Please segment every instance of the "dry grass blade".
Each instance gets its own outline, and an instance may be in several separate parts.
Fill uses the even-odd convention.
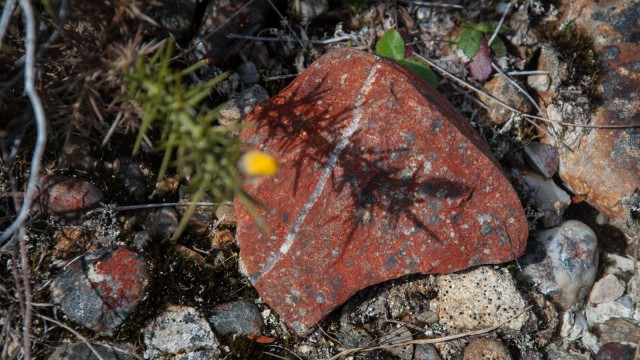
[[[478,330],[470,331],[455,335],[451,335],[432,339],[421,339],[386,345],[380,345],[363,348],[356,348],[345,350],[328,359],[329,360],[336,360],[356,352],[366,352],[376,350],[381,350],[388,349],[410,345],[429,344],[444,342],[487,333],[498,329],[506,324],[522,315],[532,308],[532,306],[528,306],[517,313],[517,314],[510,318],[505,320],[494,326]]]
[[[36,313],[35,315],[40,318],[47,321],[51,322],[65,329],[70,332],[78,338],[91,350],[98,360],[105,360],[96,349],[92,345],[89,340],[70,327],[61,322],[47,316]]]

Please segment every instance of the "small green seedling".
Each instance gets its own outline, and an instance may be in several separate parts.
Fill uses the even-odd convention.
[[[438,83],[435,73],[429,68],[427,64],[415,56],[406,57],[406,50],[404,40],[398,31],[390,28],[376,44],[376,54],[383,57],[388,58],[400,64],[427,81],[431,85],[436,87]]]
[[[489,46],[488,41],[498,27],[498,24],[482,22],[477,24],[469,23],[462,24],[464,28],[457,40],[457,46],[473,61],[469,64],[469,68],[473,77],[480,81],[486,80],[491,73],[491,52],[498,57],[506,56],[506,47],[504,43],[497,35]],[[501,25],[497,34],[505,33],[508,29]]]

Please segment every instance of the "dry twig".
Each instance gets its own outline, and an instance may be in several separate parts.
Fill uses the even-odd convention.
[[[432,339],[421,339],[392,344],[374,346],[362,348],[354,348],[343,351],[328,359],[329,360],[337,360],[340,358],[356,352],[366,352],[376,350],[388,349],[410,345],[429,344],[444,342],[463,338],[471,336],[484,334],[495,330],[503,326],[509,322],[517,318],[528,311],[533,306],[528,306],[517,313],[517,314],[510,318],[505,320],[494,326],[478,330],[470,331],[459,334],[446,336]]]

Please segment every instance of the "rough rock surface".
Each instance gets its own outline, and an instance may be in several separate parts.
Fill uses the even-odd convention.
[[[563,189],[556,185],[553,179],[545,178],[535,173],[527,171],[521,171],[520,174],[525,184],[533,206],[540,216],[539,220],[543,227],[547,228],[557,226],[562,222],[562,217],[565,211],[571,203],[571,198]]]
[[[638,91],[640,84],[640,44],[638,40],[638,25],[637,20],[640,15],[640,3],[634,0],[593,2],[589,0],[565,1],[564,16],[561,21],[571,21],[593,38],[596,57],[603,60],[604,69],[601,90],[603,102],[591,119],[591,125],[640,124],[640,97]],[[579,146],[571,151],[560,148],[561,164],[559,174],[567,186],[576,194],[586,194],[588,202],[604,213],[611,219],[612,223],[632,236],[634,232],[625,225],[630,218],[629,203],[622,200],[632,195],[640,185],[640,128],[627,128],[625,129],[606,129],[592,130],[580,140]]]
[[[295,332],[304,334],[334,308],[365,287],[411,273],[449,273],[477,265],[509,261],[523,252],[527,236],[527,223],[519,200],[487,146],[447,100],[426,83],[399,65],[364,52],[340,48],[316,62],[281,93],[256,108],[249,116],[240,137],[245,143],[277,157],[281,168],[275,178],[249,179],[245,187],[248,194],[260,200],[269,211],[260,210],[265,226],[260,225],[238,200],[238,240],[249,277],[263,299],[279,313]]]
[[[52,297],[55,303],[60,304],[62,311],[72,320],[98,333],[108,334],[124,321],[146,294],[145,287],[150,277],[147,263],[142,259],[140,255],[123,247],[103,249],[86,254],[70,264],[57,275],[51,285]]]
[[[446,327],[450,334],[455,334],[470,330],[493,326],[514,316],[527,306],[526,302],[517,289],[514,281],[508,273],[495,270],[490,267],[484,266],[462,273],[451,274],[438,276],[436,282],[439,292],[438,296],[431,307],[437,309],[440,319],[440,323]],[[517,333],[526,324],[530,314],[525,313],[506,324],[502,331]]]
[[[150,322],[144,330],[144,340],[147,350],[144,355],[146,359],[162,359],[171,358],[175,359],[204,360],[218,359],[220,352],[220,345],[218,341],[206,320],[197,310],[189,307],[172,305],[162,314]]]
[[[241,335],[259,335],[263,324],[260,311],[253,302],[245,300],[237,301],[220,305],[215,308],[212,315],[209,317],[209,321],[217,334],[224,335],[236,334]]]
[[[597,240],[593,231],[586,225],[578,221],[571,220],[565,222],[558,227],[538,232],[535,241],[530,242],[528,252],[521,260],[524,274],[535,284],[543,294],[550,296],[562,309],[567,309],[585,298],[594,282],[598,265]]]
[[[592,290],[590,294],[589,301],[594,304],[601,304],[617,300],[619,298],[624,294],[625,290],[625,286],[624,282],[619,279],[614,275],[608,274],[602,278],[595,283]]]

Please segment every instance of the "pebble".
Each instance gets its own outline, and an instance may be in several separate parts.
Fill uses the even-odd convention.
[[[63,343],[54,349],[53,353],[48,356],[46,360],[98,360],[98,358],[88,346],[84,343]],[[133,351],[127,352],[114,347],[92,343],[93,348],[96,350],[103,360],[132,360],[137,359]],[[126,348],[126,346],[122,346],[121,348]]]
[[[220,345],[218,341],[206,320],[196,309],[184,306],[170,305],[162,314],[151,321],[143,330],[144,342],[147,349],[144,354],[146,359],[164,359],[168,356],[175,359],[202,360],[217,359],[220,355]]]
[[[485,84],[486,91],[503,102],[525,113],[531,112],[532,106],[526,96],[520,92],[516,86],[509,81],[503,76],[495,76]],[[487,127],[491,125],[501,125],[506,123],[512,116],[512,111],[496,103],[482,93],[478,96],[482,102],[492,109],[488,111],[487,118],[480,118],[482,127]]]
[[[431,344],[419,344],[415,345],[414,356],[413,360],[442,360],[435,347]]]
[[[550,297],[563,309],[567,309],[585,298],[594,282],[597,270],[598,260],[596,235],[588,226],[578,221],[571,220],[563,222],[560,226],[550,229],[537,232],[534,240],[530,242],[528,251],[520,260],[525,276],[536,285],[543,294]]]
[[[557,226],[562,222],[562,217],[565,211],[571,203],[571,197],[555,183],[552,179],[546,178],[532,172],[522,171],[520,173],[527,187],[527,193],[532,199],[533,205],[535,209],[541,216],[539,220],[543,227],[546,228]]]
[[[240,136],[247,147],[257,147],[275,157],[282,166],[274,177],[245,182],[243,189],[265,205],[256,210],[271,230],[268,234],[240,201],[236,201],[238,242],[250,280],[266,303],[280,315],[288,326],[298,334],[306,334],[331,311],[364,287],[414,273],[448,273],[483,264],[507,262],[524,252],[528,227],[520,201],[497,161],[477,133],[442,95],[408,70],[392,62],[358,50],[342,48],[331,51],[315,62],[280,93],[255,108],[246,120]]]
[[[228,101],[226,105],[220,110],[218,120],[223,125],[232,125],[237,124],[245,118],[245,116],[253,110],[255,106],[269,98],[269,92],[261,86],[256,84],[242,92],[239,96],[239,98]]]
[[[601,304],[614,301],[621,297],[625,291],[625,284],[619,279],[614,275],[608,274],[599,280],[594,284],[590,294],[589,301],[593,304]]]
[[[527,76],[527,85],[532,88],[542,92],[546,92],[549,88],[551,84],[551,79],[548,75],[544,74],[536,74]]]
[[[60,271],[51,284],[51,292],[54,303],[59,304],[61,309],[69,319],[100,334],[109,335],[118,326],[125,321],[127,317],[146,296],[146,287],[150,279],[150,274],[148,265],[141,255],[122,247],[107,248],[88,253],[71,263],[67,267]]]
[[[524,146],[524,157],[528,164],[539,174],[548,178],[552,177],[558,169],[559,165],[559,160],[558,151],[552,146],[548,144],[537,142],[532,142]]]
[[[465,331],[478,329],[493,326],[514,316],[526,307],[527,303],[517,289],[515,282],[508,272],[499,271],[487,266],[482,266],[466,272],[438,276],[435,281],[438,289],[438,297],[432,301],[432,308],[437,308],[441,324],[447,328],[449,334],[457,334]],[[526,313],[507,323],[502,329],[507,332],[518,332],[526,323],[530,315]]]
[[[75,217],[99,205],[103,198],[102,192],[94,185],[78,178],[62,176],[39,174],[37,184],[37,189],[34,195],[34,207],[44,215],[48,214],[63,215],[69,217]]]
[[[130,158],[118,158],[114,163],[114,169],[124,188],[128,195],[138,200],[144,199],[147,194],[145,174],[141,168],[141,165]]]
[[[91,145],[86,138],[70,134],[66,137],[59,159],[59,169],[70,169],[75,170],[85,175],[90,174],[96,167],[97,163],[93,155],[93,150]]]
[[[253,302],[246,300],[241,300],[217,306],[213,311],[213,314],[208,318],[215,332],[220,335],[259,335],[263,326],[261,314],[259,309]]]
[[[585,309],[585,314],[589,324],[592,325],[598,323],[603,323],[610,319],[615,317],[632,319],[634,312],[634,305],[633,301],[629,295],[624,295],[615,301],[599,304],[593,304],[589,303]]]
[[[232,226],[236,226],[237,221],[235,207],[233,203],[226,203],[217,207],[215,211],[215,216],[218,221],[221,221],[221,225]]]
[[[482,359],[503,360],[511,360],[512,358],[507,348],[500,340],[480,338],[472,341],[465,349],[463,359],[466,360],[478,360]]]
[[[636,352],[636,345],[617,343],[612,342],[604,345],[598,352],[596,355],[595,360],[634,360]]]
[[[603,323],[597,323],[593,325],[594,331],[599,334],[601,342],[605,344],[612,342],[623,342],[638,343],[640,340],[640,326],[629,319],[613,317],[607,320]]]
[[[257,69],[255,63],[248,61],[239,65],[236,70],[244,84],[249,85],[257,84],[260,80],[260,75]]]
[[[173,207],[162,207],[150,212],[145,223],[145,228],[151,238],[160,241],[170,239],[176,230],[179,222],[178,213]]]

